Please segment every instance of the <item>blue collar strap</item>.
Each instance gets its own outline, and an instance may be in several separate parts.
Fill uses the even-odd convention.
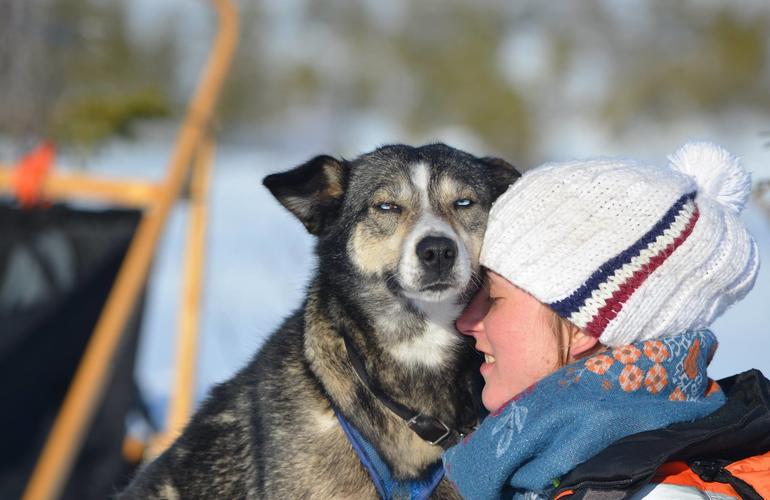
[[[348,422],[341,413],[335,410],[338,421],[363,465],[367,470],[380,496],[384,500],[398,499],[421,500],[427,499],[432,493],[444,476],[444,471],[440,460],[428,469],[421,479],[404,481],[396,480],[391,473],[389,468],[373,445],[364,438],[353,425]]]

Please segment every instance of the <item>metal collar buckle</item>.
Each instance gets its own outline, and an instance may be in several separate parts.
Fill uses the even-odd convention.
[[[451,433],[450,428],[440,420],[433,417],[426,417],[419,413],[407,421],[407,425],[424,440],[431,445],[437,445],[446,439]],[[438,437],[431,439],[437,432],[443,433]]]

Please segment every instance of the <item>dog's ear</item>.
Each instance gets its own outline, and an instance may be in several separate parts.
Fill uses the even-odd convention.
[[[328,226],[337,216],[345,189],[347,168],[345,163],[325,155],[321,155],[289,171],[270,175],[264,179],[263,183],[278,200],[299,219],[310,233],[317,236],[321,235]]]
[[[521,173],[511,164],[501,158],[488,156],[479,159],[488,169],[490,177],[493,180],[492,187],[493,200],[497,198],[508,189],[508,187],[521,177]]]

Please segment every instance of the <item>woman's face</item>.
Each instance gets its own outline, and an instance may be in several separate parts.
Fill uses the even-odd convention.
[[[485,360],[481,367],[480,372],[485,381],[482,397],[483,404],[489,411],[494,412],[516,395],[559,368],[560,353],[557,339],[550,324],[547,306],[494,272],[488,271],[485,286],[476,294],[456,323],[458,330],[464,334],[474,337],[476,349],[484,354]]]

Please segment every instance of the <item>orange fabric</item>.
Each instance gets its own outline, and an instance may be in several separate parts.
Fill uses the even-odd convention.
[[[667,484],[691,487],[695,487],[703,491],[735,496],[739,498],[738,493],[729,485],[722,483],[709,483],[704,481],[683,462],[676,461],[666,463],[659,468],[650,483]]]
[[[716,482],[705,482],[683,462],[667,462],[659,468],[651,482],[693,487],[705,491],[735,496],[741,498],[738,494],[730,485]],[[732,474],[749,484],[764,498],[770,498],[770,451],[760,455],[753,456],[732,463],[725,467]]]
[[[740,478],[751,485],[763,498],[770,498],[770,451],[763,454],[750,457],[734,462],[726,467],[733,475]]]
[[[705,394],[708,396],[713,394],[721,390],[721,388],[717,382],[713,380],[709,379],[709,384],[708,386]]]
[[[656,484],[666,484],[696,488],[702,491],[733,496],[740,499],[740,496],[733,487],[727,484],[715,482],[704,482],[685,462],[673,461],[664,464],[658,469],[650,482]],[[770,499],[770,451],[763,454],[750,457],[734,462],[725,467],[730,473],[752,486],[761,497]],[[558,500],[574,494],[574,490],[565,490],[554,497],[554,500]]]
[[[28,208],[37,204],[40,200],[43,182],[54,161],[55,153],[54,146],[49,142],[45,141],[33,150],[25,155],[18,163],[16,167],[16,192],[17,198],[22,207]]]

